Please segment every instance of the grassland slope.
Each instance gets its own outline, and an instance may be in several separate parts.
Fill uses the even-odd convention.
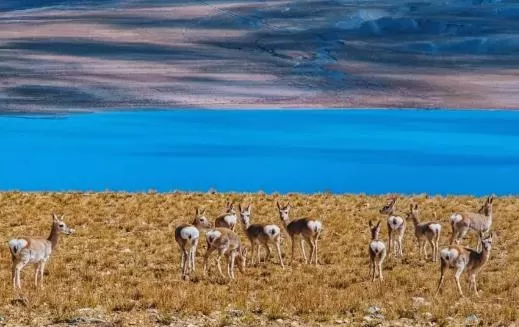
[[[432,296],[439,276],[439,264],[420,259],[410,226],[405,237],[403,259],[388,258],[385,265],[385,280],[381,283],[371,283],[368,278],[367,246],[369,239],[368,220],[385,219],[377,211],[386,202],[383,196],[317,194],[313,195],[217,194],[183,193],[158,194],[104,193],[30,193],[9,192],[0,194],[0,235],[3,242],[14,236],[48,234],[52,212],[64,214],[66,222],[77,231],[74,235],[62,238],[46,272],[44,291],[37,291],[33,285],[33,268],[26,268],[22,274],[23,291],[13,294],[11,283],[10,255],[6,244],[0,252],[0,315],[8,325],[100,325],[181,326],[189,324],[213,326],[234,325],[330,325],[348,323],[355,325],[377,325],[380,319],[387,325],[455,325],[466,321],[499,326],[519,321],[519,285],[517,275],[519,264],[519,222],[516,218],[519,206],[519,199],[511,197],[496,198],[494,209],[494,227],[497,237],[489,262],[478,277],[481,296],[460,298],[455,289],[451,271],[448,277],[444,294],[436,298]],[[214,269],[208,278],[203,278],[200,271],[201,256],[206,246],[201,242],[197,261],[198,269],[191,281],[181,281],[179,271],[179,253],[171,228],[192,219],[197,205],[206,208],[207,216],[212,219],[221,212],[227,199],[252,204],[252,222],[281,224],[275,205],[275,200],[290,201],[293,208],[292,217],[319,217],[325,226],[320,245],[320,266],[305,265],[300,261],[284,270],[275,262],[247,269],[246,276],[238,273],[236,281],[231,283],[218,277]],[[444,247],[450,235],[448,219],[451,213],[461,210],[477,210],[483,200],[471,197],[429,197],[421,195],[400,199],[399,209],[404,211],[412,200],[422,208],[421,219],[426,220],[437,214],[444,228],[440,243]],[[285,258],[289,253],[290,241],[286,235],[283,244]],[[475,246],[473,234],[463,244]],[[468,293],[468,284],[463,280],[462,287]],[[387,240],[385,225],[381,235]]]

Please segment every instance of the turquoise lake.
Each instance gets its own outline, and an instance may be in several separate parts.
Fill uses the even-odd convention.
[[[205,191],[286,192],[383,193],[475,194],[480,195],[493,193],[502,195],[519,193],[519,112],[506,111],[392,110],[244,110],[188,110],[154,111],[149,110],[37,117],[0,115],[0,190],[49,191],[102,191],[106,190],[125,191]]]

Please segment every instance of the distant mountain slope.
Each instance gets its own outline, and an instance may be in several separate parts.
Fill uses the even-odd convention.
[[[119,1],[103,0],[2,0],[0,3],[0,11],[8,11],[21,10],[36,9],[52,7],[85,7],[104,6],[113,5]]]
[[[422,107],[519,108],[519,1],[505,0],[437,0],[433,1],[331,0],[119,0],[73,0],[63,1],[5,0],[0,4],[0,49],[0,108],[22,110],[61,109],[125,107],[309,107]]]

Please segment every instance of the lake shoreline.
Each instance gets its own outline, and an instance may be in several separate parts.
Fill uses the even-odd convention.
[[[492,193],[484,194],[441,194],[415,193],[399,193],[395,192],[371,194],[372,193],[343,193],[321,192],[308,193],[300,192],[264,192],[260,191],[254,192],[213,192],[183,191],[179,190],[169,191],[157,191],[153,190],[145,191],[132,191],[116,190],[94,191],[69,190],[57,191],[50,190],[32,191],[18,190],[14,189],[10,190],[0,189],[0,196],[7,196],[11,194],[18,194],[30,196],[35,196],[40,195],[47,196],[51,195],[62,196],[72,195],[91,196],[101,196],[105,195],[124,196],[186,196],[201,197],[206,196],[241,197],[302,197],[317,197],[321,196],[330,197],[339,197],[380,198],[387,198],[395,196],[405,198],[424,198],[428,199],[437,198],[464,198],[483,199],[492,194],[499,198],[508,199],[516,198],[519,194],[509,194],[505,195]]]
[[[168,107],[170,106],[159,107],[155,106],[151,107],[132,107],[88,108],[66,109],[18,110],[12,110],[0,109],[0,116],[39,116],[43,117],[54,116],[62,116],[88,114],[137,112],[194,111],[205,111],[209,112],[218,111],[241,111],[245,112],[252,111],[264,112],[271,111],[361,111],[365,110],[382,111],[386,110],[395,111],[476,111],[480,112],[485,111],[514,112],[519,111],[519,107],[507,108],[488,108],[448,107],[443,108],[429,107],[339,107],[341,106],[333,107],[318,106],[312,107],[302,107],[294,105],[292,106],[256,106],[242,107],[238,106],[204,107],[191,107],[187,106],[177,107]]]

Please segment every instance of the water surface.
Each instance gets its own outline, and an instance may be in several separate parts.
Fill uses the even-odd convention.
[[[318,110],[276,111],[227,111],[177,110],[173,111],[141,111],[86,114],[47,118],[0,116],[0,190],[54,191],[80,190],[170,191],[174,190],[205,191],[213,188],[219,191],[274,192],[324,192],[385,193],[390,192],[448,194],[516,194],[519,188],[519,113],[510,111],[370,110],[326,111]]]

